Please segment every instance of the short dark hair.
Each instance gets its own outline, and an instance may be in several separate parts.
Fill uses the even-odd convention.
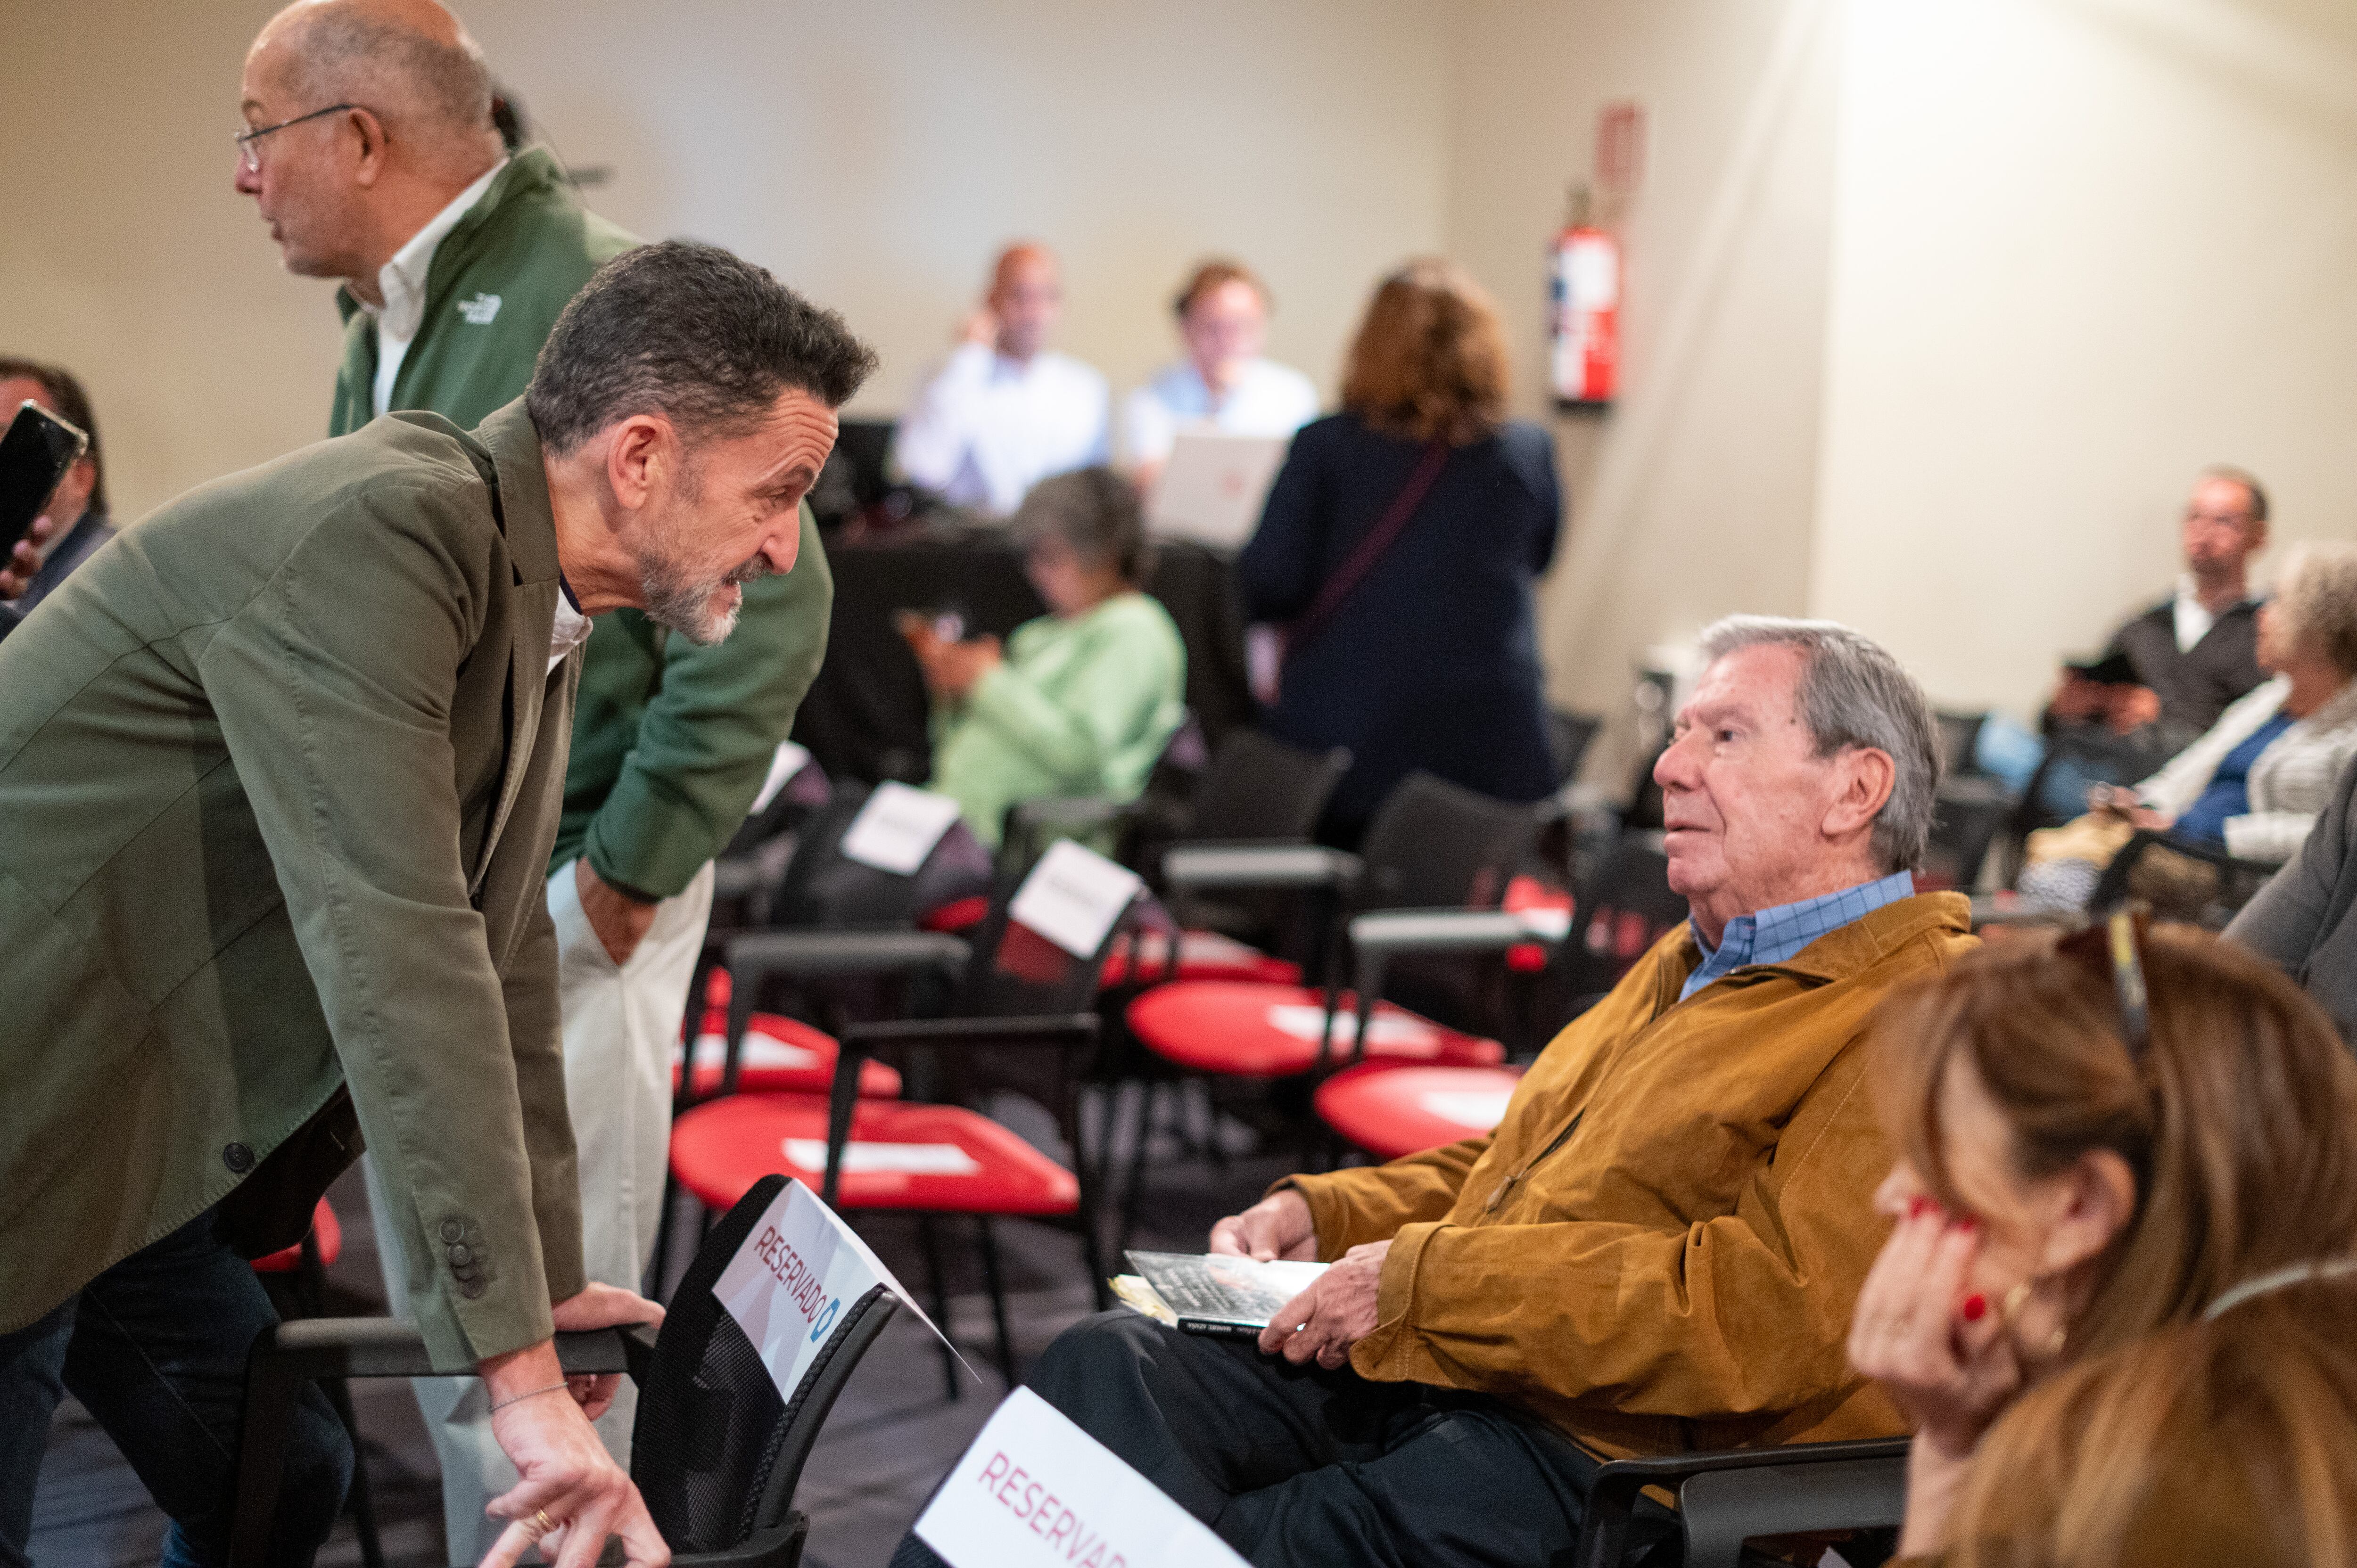
[[[0,380],[31,380],[40,384],[60,415],[82,430],[90,438],[86,455],[93,466],[93,483],[86,504],[90,511],[103,513],[107,509],[103,467],[98,428],[86,393],[78,380],[63,368],[27,359],[0,356]],[[0,410],[0,428],[16,416],[16,409]]]
[[[544,446],[562,455],[617,421],[637,413],[662,413],[694,440],[738,435],[757,424],[785,390],[800,390],[836,409],[853,395],[877,366],[877,355],[850,333],[839,314],[815,306],[763,270],[715,245],[673,240],[629,251],[602,266],[564,309],[541,351],[526,394],[527,409]]]
[[[1141,500],[1135,486],[1111,468],[1100,466],[1051,477],[1040,481],[1027,494],[1010,525],[1017,538],[1027,543],[1042,536],[1057,538],[1091,566],[1113,565],[1125,584],[1138,585],[1152,567],[1153,553],[1146,530]]]

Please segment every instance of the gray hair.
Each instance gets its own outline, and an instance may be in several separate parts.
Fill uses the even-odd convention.
[[[2276,613],[2287,623],[2282,629],[2304,651],[2327,660],[2346,677],[2357,674],[2357,543],[2303,542],[2288,549],[2276,573]]]
[[[877,366],[876,354],[851,334],[840,315],[811,304],[764,270],[715,245],[669,240],[627,252],[602,266],[561,313],[538,358],[526,396],[528,413],[544,445],[562,456],[612,424],[634,414],[662,413],[691,441],[730,437],[757,428],[786,390],[801,390],[834,409],[848,401]]]
[[[1732,616],[1705,628],[1700,644],[1712,662],[1749,647],[1781,646],[1799,649],[1805,658],[1794,704],[1822,758],[1849,748],[1878,749],[1890,757],[1895,769],[1890,795],[1872,825],[1872,851],[1887,874],[1919,867],[1928,848],[1943,762],[1935,713],[1921,687],[1886,649],[1848,627],[1835,622],[1756,616]]]
[[[304,102],[350,102],[374,113],[393,130],[409,135],[429,160],[456,153],[496,155],[500,145],[492,119],[493,84],[480,48],[461,27],[449,43],[357,7],[325,4],[296,12],[292,84]]]
[[[1110,468],[1100,466],[1044,478],[1028,493],[1011,523],[1016,537],[1026,543],[1042,537],[1056,537],[1087,565],[1114,567],[1126,585],[1140,585],[1152,564],[1152,550],[1146,531],[1142,504],[1135,486]]]

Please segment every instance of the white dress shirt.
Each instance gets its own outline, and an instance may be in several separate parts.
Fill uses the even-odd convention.
[[[593,621],[578,607],[568,585],[560,581],[560,596],[554,607],[552,628],[548,671],[552,675],[566,657],[587,639],[594,628]]]
[[[388,412],[393,384],[407,349],[422,328],[428,276],[434,252],[458,222],[483,197],[508,160],[502,157],[411,237],[379,271],[380,306],[361,305],[377,319],[378,363],[371,393],[372,413],[380,416]]]
[[[1170,366],[1130,394],[1124,408],[1126,456],[1131,463],[1158,463],[1168,459],[1179,431],[1192,429],[1250,436],[1288,436],[1318,415],[1318,403],[1314,384],[1302,372],[1263,358],[1249,361],[1224,396],[1216,401],[1197,367],[1188,360]]]
[[[2196,578],[2190,573],[2180,575],[2173,605],[2173,627],[2176,642],[2181,653],[2189,653],[2200,643],[2215,623],[2215,617],[2200,600]]]
[[[1014,511],[1029,488],[1044,478],[1107,460],[1109,395],[1106,381],[1096,370],[1066,356],[1042,350],[1026,361],[1010,359],[986,345],[966,343],[956,349],[919,394],[899,423],[895,443],[896,458],[909,480],[958,505],[1001,516]]]

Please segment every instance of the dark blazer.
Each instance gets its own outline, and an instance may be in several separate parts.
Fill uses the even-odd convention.
[[[1368,820],[1391,788],[1417,768],[1501,800],[1537,800],[1555,787],[1531,590],[1553,558],[1563,511],[1549,434],[1518,421],[1452,453],[1409,524],[1321,629],[1287,656],[1279,702],[1264,721],[1273,735],[1303,747],[1349,746],[1356,760],[1329,807],[1329,830],[1345,838]],[[1315,422],[1297,433],[1237,571],[1250,618],[1281,624],[1298,617],[1401,492],[1418,462],[1419,444],[1375,432],[1349,413]]]
[[[2341,774],[2330,802],[2295,856],[2263,886],[2226,929],[2226,937],[2272,960],[2299,983],[2349,1035],[2357,1025],[2357,825],[2351,819],[2357,807],[2357,762]]]
[[[2228,706],[2257,686],[2266,677],[2256,660],[2256,618],[2258,601],[2249,598],[2217,616],[2209,630],[2190,650],[2178,649],[2174,598],[2157,604],[2121,626],[2107,646],[2103,656],[2124,655],[2134,664],[2141,679],[2160,698],[2162,725],[2172,754],[2212,727]]]
[[[235,1194],[242,1204],[283,1178],[298,1215],[340,1161],[272,1161],[281,1145],[305,1150],[348,1090],[414,1270],[410,1310],[438,1365],[455,1369],[547,1337],[551,1303],[582,1288],[578,1190],[565,1100],[544,872],[557,822],[578,658],[547,667],[559,566],[541,447],[519,399],[468,435],[435,414],[401,414],[189,492],[97,553],[0,648],[0,1333],[35,1320],[102,1270]]]

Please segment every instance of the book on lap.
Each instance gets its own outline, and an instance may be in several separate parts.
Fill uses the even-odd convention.
[[[1232,1255],[1179,1254],[1131,1251],[1125,1255],[1136,1274],[1114,1281],[1116,1294],[1135,1309],[1189,1333],[1236,1337],[1256,1337],[1275,1312],[1317,1279],[1329,1265],[1316,1262],[1259,1261]]]

